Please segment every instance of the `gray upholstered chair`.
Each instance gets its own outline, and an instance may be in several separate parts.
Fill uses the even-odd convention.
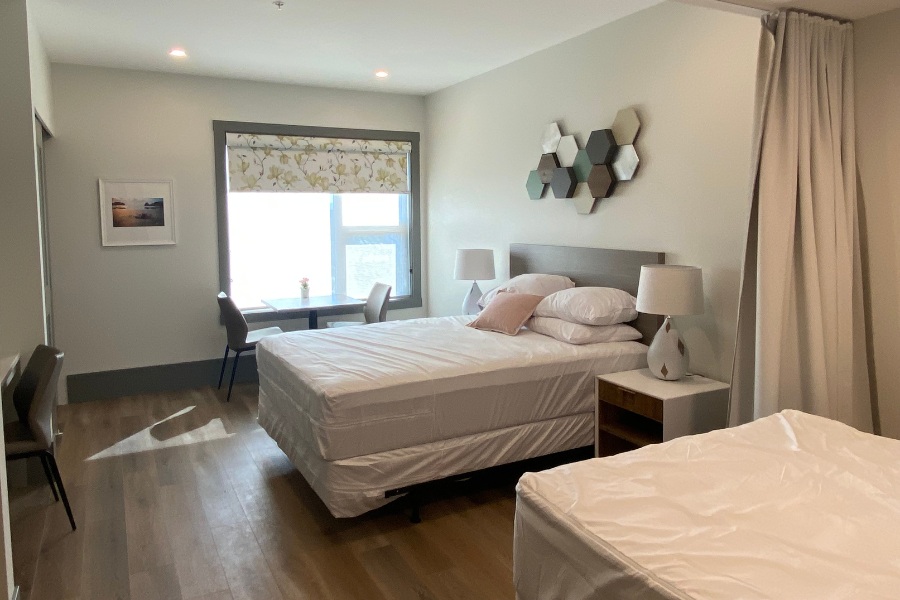
[[[230,350],[235,351],[235,356],[226,401],[230,401],[233,384],[240,355],[244,352],[255,350],[256,345],[262,338],[283,333],[279,327],[272,327],[250,331],[246,320],[234,301],[223,292],[220,292],[217,297],[220,311],[227,332],[227,342],[218,384],[220,390]]]
[[[328,327],[332,328],[336,327],[353,326],[386,321],[386,316],[390,294],[392,287],[389,285],[381,283],[375,283],[372,288],[366,302],[364,309],[365,322],[353,321],[336,321],[328,323]]]
[[[39,344],[32,355],[13,393],[13,403],[19,420],[4,425],[6,460],[13,460],[39,456],[56,502],[61,496],[73,531],[77,528],[54,455],[55,437],[55,417],[57,402],[57,390],[64,354],[58,349]]]

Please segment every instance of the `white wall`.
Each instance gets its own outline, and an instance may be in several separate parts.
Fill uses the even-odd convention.
[[[32,103],[27,16],[25,0],[0,1],[0,108],[0,183],[0,205],[2,212],[0,219],[0,308],[0,355],[20,353],[26,362],[34,347],[43,341],[42,288],[39,238],[33,108]]]
[[[65,375],[222,357],[224,337],[214,296],[219,291],[212,120],[225,120],[338,127],[422,131],[425,122],[423,97],[346,91],[209,78],[53,64],[55,138],[47,146],[48,192],[55,320],[57,344],[67,352]],[[162,178],[174,180],[178,243],[174,246],[139,247],[102,247],[100,241],[97,178]],[[423,310],[393,311],[391,317],[423,315]],[[288,326],[305,327],[305,320],[294,320]]]
[[[32,103],[34,108],[34,112],[38,115],[45,127],[52,133],[53,125],[52,96],[50,78],[50,62],[38,32],[29,13],[28,22],[28,46],[30,70]]]
[[[518,242],[665,251],[669,262],[702,266],[707,299],[706,315],[679,319],[696,372],[730,381],[741,261],[747,226],[752,118],[759,19],[669,1],[428,97],[428,290],[430,314],[454,314],[469,284],[452,279],[454,250],[461,247],[493,247],[497,253],[498,277],[508,275],[508,244]],[[570,199],[529,199],[525,189],[526,176],[538,163],[543,126],[557,120],[566,133],[575,134],[582,148],[592,130],[610,127],[619,108],[636,107],[644,125],[637,144],[642,163],[635,181],[621,184],[613,197],[600,202],[594,215],[577,215]],[[586,185],[580,185],[578,195],[587,195]]]
[[[861,224],[863,241],[867,243],[869,268],[867,282],[871,300],[870,321],[871,325],[870,338],[874,348],[874,361],[882,434],[900,439],[900,371],[895,364],[900,352],[900,171],[896,168],[900,159],[900,72],[897,61],[900,54],[900,9],[891,12],[855,22],[857,143],[861,198],[864,214]]]

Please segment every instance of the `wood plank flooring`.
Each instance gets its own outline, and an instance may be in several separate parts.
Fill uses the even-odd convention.
[[[60,407],[61,439],[57,457],[79,530],[71,532],[62,504],[54,503],[48,485],[11,491],[14,570],[25,600],[162,599],[166,600],[391,599],[513,599],[512,552],[515,477],[484,486],[456,487],[434,494],[422,508],[423,523],[412,525],[400,507],[392,505],[355,519],[334,519],[277,446],[256,423],[256,386],[236,386],[230,403],[224,403],[224,393],[208,388],[168,394],[146,395]]]

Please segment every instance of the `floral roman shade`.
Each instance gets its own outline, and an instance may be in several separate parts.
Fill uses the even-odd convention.
[[[394,141],[228,133],[226,137],[230,192],[255,192],[374,193],[408,193],[410,189],[409,160],[412,144],[407,141]]]

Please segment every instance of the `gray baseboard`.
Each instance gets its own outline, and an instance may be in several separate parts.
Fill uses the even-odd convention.
[[[113,398],[138,394],[167,392],[194,388],[217,384],[221,366],[221,358],[199,361],[89,373],[73,374],[68,376],[66,382],[69,403],[76,403]],[[240,358],[234,383],[245,383],[258,381],[256,358],[254,354],[243,354]],[[233,353],[228,362],[223,383],[223,388],[227,387],[234,358]]]

